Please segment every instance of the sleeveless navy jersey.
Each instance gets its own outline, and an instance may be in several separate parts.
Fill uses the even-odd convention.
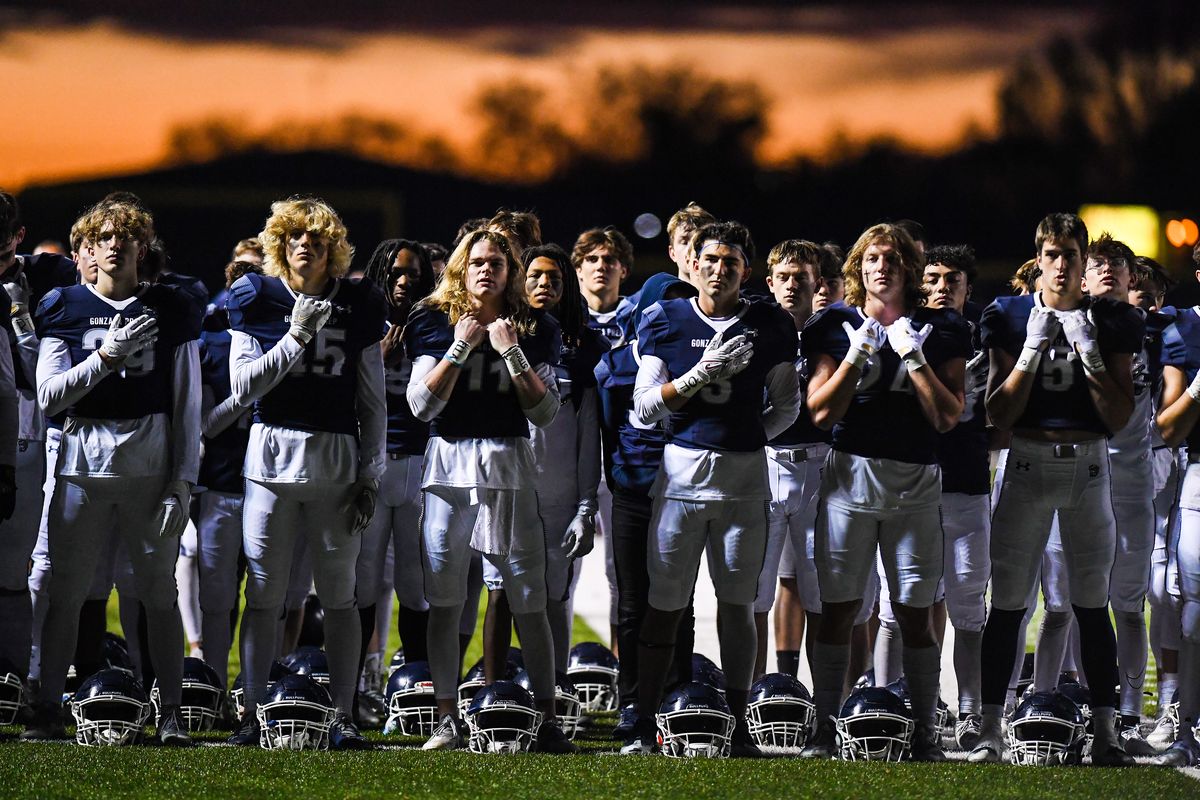
[[[1178,310],[1177,315],[1162,335],[1162,365],[1176,367],[1184,372],[1189,384],[1200,370],[1200,314],[1197,307]],[[1195,425],[1188,435],[1186,441],[1189,453],[1200,453],[1200,425]]]
[[[205,437],[204,453],[199,472],[199,484],[211,490],[241,494],[244,489],[242,471],[249,434],[249,418],[244,413],[237,422],[229,426],[214,437]],[[230,368],[230,350],[231,336],[228,330],[216,331],[204,330],[200,336],[201,349],[200,358],[202,384],[211,391],[215,404],[219,405],[231,395]]]
[[[648,494],[659,469],[667,439],[660,422],[647,426],[639,421],[634,410],[633,396],[638,368],[630,343],[619,347],[604,354],[595,368],[599,400],[601,424],[611,457],[611,464],[606,477],[610,485],[642,494]]]
[[[845,415],[834,427],[832,439],[834,449],[869,458],[884,458],[910,463],[935,464],[938,434],[921,409],[907,371],[898,354],[886,343],[864,364],[855,392]],[[916,330],[929,323],[934,328],[922,348],[928,365],[936,370],[951,359],[971,357],[970,332],[966,321],[955,312],[920,307],[909,315]],[[812,363],[822,354],[841,362],[849,351],[849,338],[842,325],[847,322],[857,330],[865,321],[858,307],[835,305],[823,309],[810,318],[803,331],[804,356]]]
[[[431,423],[431,435],[445,439],[529,437],[528,419],[521,407],[505,362],[485,338],[468,356],[444,409]],[[426,355],[440,360],[454,341],[454,329],[445,313],[427,305],[420,305],[411,312],[405,332],[405,344],[410,360]],[[541,363],[556,366],[561,346],[561,338],[558,323],[550,316],[535,312],[536,329],[532,335],[519,337],[519,344],[532,367]]]
[[[352,282],[344,278],[331,280],[322,299],[332,302],[333,312],[325,325],[313,338],[283,380],[255,403],[254,421],[298,430],[358,435],[357,398],[359,361],[362,351],[380,341],[385,331],[386,299],[370,281]],[[240,277],[231,287],[227,306],[231,329],[253,336],[265,353],[289,333],[291,312],[296,298],[281,278],[251,274]]]
[[[1082,363],[1061,330],[1042,356],[1027,405],[1015,423],[1013,428],[1086,431],[1106,435],[1111,434],[1100,418],[1092,400]],[[1094,323],[1102,353],[1138,353],[1142,348],[1145,331],[1144,313],[1125,303],[1104,299],[1085,298],[1082,308],[1087,310]],[[999,297],[986,309],[981,320],[983,347],[1002,349],[1015,359],[1019,356],[1025,340],[1028,317],[1035,303],[1035,295]]]
[[[737,318],[723,333],[725,342],[744,332],[754,343],[753,356],[747,368],[731,378],[714,381],[705,386],[678,411],[672,412],[667,422],[668,440],[678,445],[695,449],[747,452],[763,447],[767,442],[761,419],[767,374],[780,363],[792,365],[797,357],[797,341],[792,318],[772,303],[744,301],[739,307]],[[715,331],[692,299],[676,299],[653,305],[645,311],[638,330],[639,350],[643,357],[657,357],[663,361],[672,379],[680,377],[697,364]]]
[[[388,454],[401,455],[422,455],[425,451],[429,436],[429,423],[420,421],[413,415],[405,395],[411,374],[412,360],[403,355],[395,367],[385,367],[385,386],[387,413],[387,428],[386,445]]]
[[[795,362],[799,380],[801,395],[801,404],[799,415],[794,423],[770,442],[772,446],[786,448],[815,443],[827,443],[831,441],[831,432],[820,429],[813,422],[805,400],[809,375],[807,360],[801,355]]]
[[[67,412],[69,416],[102,419],[135,419],[156,413],[171,413],[173,402],[173,379],[174,351],[179,345],[198,339],[204,310],[170,286],[142,284],[136,298],[120,312],[126,322],[146,313],[158,319],[158,337],[156,345],[126,359],[123,371],[108,374]],[[52,337],[62,340],[69,347],[72,366],[83,362],[102,344],[117,310],[87,286],[76,285],[49,291],[38,305],[35,317],[35,327],[40,338]]]
[[[989,364],[988,353],[978,345],[979,333],[978,326],[971,324],[974,352],[966,366],[964,390],[964,409],[958,424],[948,432],[939,436],[937,442],[937,461],[941,468],[943,492],[973,495],[990,493],[990,464],[988,448],[987,420],[985,404]]]

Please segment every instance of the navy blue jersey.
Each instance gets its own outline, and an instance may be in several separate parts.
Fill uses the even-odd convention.
[[[630,343],[605,353],[595,368],[600,408],[600,421],[611,459],[607,475],[609,485],[648,495],[661,463],[667,439],[661,424],[645,425],[638,420],[634,411],[633,395],[638,368]]]
[[[156,282],[177,288],[192,298],[195,303],[206,308],[209,302],[209,294],[207,288],[201,279],[191,276],[174,273],[162,273],[157,277]]]
[[[413,415],[405,395],[411,374],[412,360],[402,356],[395,367],[385,367],[385,388],[387,412],[387,430],[386,445],[388,454],[403,455],[422,455],[425,451],[429,436],[429,423],[420,421]]]
[[[943,492],[973,495],[990,493],[990,466],[985,402],[989,366],[988,353],[979,346],[979,326],[971,325],[973,347],[977,350],[966,364],[964,392],[964,410],[957,425],[948,432],[939,436],[937,442],[937,461],[941,468]]]
[[[122,371],[108,374],[67,412],[69,416],[102,419],[135,419],[156,413],[171,413],[173,405],[173,377],[174,351],[179,345],[198,339],[202,320],[202,309],[171,287],[143,284],[134,300],[120,312],[126,322],[146,313],[158,319],[157,343],[126,359]],[[79,365],[102,344],[117,310],[88,286],[76,285],[49,291],[41,300],[35,313],[35,324],[39,338],[54,337],[68,345],[72,365]]]
[[[1200,315],[1195,307],[1178,310],[1173,322],[1164,330],[1162,338],[1162,365],[1176,367],[1184,372],[1189,384],[1200,370]],[[1200,425],[1195,425],[1189,433],[1186,440],[1189,453],[1200,452]]]
[[[864,364],[855,392],[845,415],[834,427],[832,440],[834,449],[869,458],[885,458],[910,463],[931,464],[936,462],[937,432],[920,407],[907,371],[897,353],[886,343]],[[919,329],[928,323],[934,328],[922,348],[930,368],[936,370],[950,360],[971,357],[971,337],[967,322],[957,312],[919,307],[909,315],[914,328]],[[823,354],[840,363],[849,351],[849,338],[842,324],[847,322],[857,330],[865,321],[858,307],[835,305],[823,309],[810,318],[803,331],[803,351],[810,364]]]
[[[1061,330],[1042,356],[1028,402],[1013,427],[1019,429],[1073,430],[1110,435],[1094,405],[1081,361]],[[1102,298],[1096,299],[1084,297],[1084,306],[1097,329],[1097,337],[1102,353],[1138,353],[1142,349],[1145,332],[1144,313],[1128,304]],[[999,297],[986,309],[981,320],[983,347],[1002,349],[1015,359],[1019,356],[1025,340],[1028,317],[1035,303],[1035,295]]]
[[[554,366],[555,377],[563,403],[569,400],[577,411],[580,407],[585,390],[596,388],[597,382],[594,370],[602,355],[609,350],[609,344],[599,332],[589,327],[584,327],[581,332],[579,346],[571,347],[564,342],[561,346],[558,363]]]
[[[1148,385],[1156,398],[1161,395],[1162,373],[1163,335],[1168,326],[1174,321],[1173,314],[1177,312],[1171,308],[1172,316],[1162,312],[1146,312],[1146,329],[1143,347]]]
[[[780,363],[792,365],[797,357],[798,346],[793,319],[772,303],[743,301],[734,322],[723,333],[724,342],[744,333],[754,342],[753,356],[748,366],[734,377],[714,381],[706,385],[668,418],[667,431],[669,440],[678,445],[695,449],[747,452],[763,447],[767,441],[761,418],[767,374]],[[646,310],[637,331],[641,356],[661,358],[672,380],[682,376],[698,363],[716,331],[691,298],[664,301]]]
[[[521,407],[504,360],[484,339],[468,356],[444,409],[432,422],[430,434],[444,439],[529,437],[528,419]],[[440,360],[454,341],[454,329],[445,313],[427,305],[418,305],[410,315],[405,331],[405,346],[410,360],[426,355]],[[551,316],[534,312],[536,327],[532,335],[519,337],[519,343],[529,363],[534,366],[540,364],[557,365],[562,340],[558,324]]]
[[[362,351],[379,342],[385,332],[386,300],[371,281],[352,282],[344,278],[330,280],[322,299],[332,302],[333,310],[326,324],[313,338],[283,380],[255,403],[254,421],[298,430],[358,435],[357,398],[359,363]],[[280,278],[250,273],[239,278],[231,287],[227,306],[231,329],[252,336],[264,352],[274,347],[288,332],[296,296]]]
[[[30,305],[35,308],[47,293],[53,289],[71,286],[78,283],[78,274],[75,262],[65,256],[53,253],[42,253],[35,255],[17,255],[15,264],[0,278],[0,282],[11,282],[19,269],[26,277],[30,288]]]
[[[199,475],[199,484],[211,490],[232,493],[242,493],[244,489],[242,471],[249,435],[249,417],[244,414],[234,423],[213,437],[206,437]],[[200,360],[202,384],[211,391],[216,406],[232,395],[230,375],[230,351],[231,335],[228,330],[218,331],[205,330],[200,337],[201,349]]]
[[[598,332],[604,339],[609,347],[613,346],[623,340],[623,326],[632,310],[633,306],[626,302],[626,298],[621,298],[616,309],[612,312],[603,314],[589,310],[587,323],[590,328]]]
[[[831,432],[819,428],[813,423],[811,415],[804,400],[806,396],[809,374],[808,363],[802,354],[795,362],[798,376],[801,394],[801,407],[796,421],[786,430],[771,440],[770,445],[786,448],[815,443],[827,443],[831,441]]]

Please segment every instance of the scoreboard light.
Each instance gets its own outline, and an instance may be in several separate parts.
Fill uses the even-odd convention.
[[[1091,204],[1080,206],[1079,215],[1084,221],[1092,239],[1107,231],[1112,237],[1127,244],[1136,254],[1157,260],[1161,258],[1161,223],[1159,213],[1149,206],[1131,205],[1108,205]]]

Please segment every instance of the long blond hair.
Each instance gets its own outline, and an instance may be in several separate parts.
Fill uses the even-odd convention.
[[[866,293],[862,278],[862,264],[866,249],[873,244],[884,242],[893,246],[901,258],[902,270],[905,276],[904,298],[906,307],[910,309],[925,305],[926,295],[923,289],[923,274],[924,262],[910,235],[896,224],[881,223],[870,227],[861,234],[848,255],[842,269],[845,285],[844,301],[847,305],[862,307],[866,299]]]
[[[504,255],[507,266],[506,279],[501,316],[507,318],[521,336],[526,336],[534,332],[535,326],[526,294],[524,269],[514,253],[512,245],[508,237],[497,231],[486,229],[476,229],[461,240],[447,260],[445,268],[435,288],[422,304],[445,312],[452,326],[473,309],[466,285],[466,274],[471,250],[478,241],[486,240],[494,244]]]
[[[268,275],[285,278],[291,271],[286,259],[286,243],[289,233],[296,231],[308,231],[322,237],[328,244],[327,271],[330,277],[340,277],[348,271],[355,250],[347,239],[348,230],[334,209],[324,201],[317,198],[293,197],[272,203],[271,214],[258,237],[263,253],[263,271]]]

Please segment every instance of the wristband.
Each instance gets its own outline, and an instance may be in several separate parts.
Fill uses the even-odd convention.
[[[927,366],[927,361],[921,350],[917,349],[902,357],[902,360],[908,372],[912,373],[923,367]]]
[[[473,348],[470,343],[463,339],[456,339],[452,344],[443,357],[443,359],[462,369],[466,360]]]
[[[514,345],[502,353],[502,355],[509,372],[512,377],[516,377],[531,369],[531,366],[525,355],[519,345]]]
[[[27,313],[15,314],[12,317],[12,327],[18,338],[34,334],[35,328],[30,315]]]
[[[1186,389],[1187,394],[1197,403],[1200,403],[1200,379],[1193,379],[1193,380]]]
[[[690,398],[708,383],[701,375],[693,370],[672,381],[674,387],[677,394],[686,398]]]
[[[1022,351],[1016,362],[1014,369],[1020,371],[1032,374],[1037,372],[1039,366],[1042,353],[1039,349],[1026,346]]]
[[[1090,374],[1095,374],[1105,372],[1107,368],[1098,348],[1087,350],[1080,350],[1079,355],[1084,367],[1085,371]]]
[[[861,370],[865,363],[870,359],[871,353],[861,348],[851,348],[845,356],[844,361]]]

